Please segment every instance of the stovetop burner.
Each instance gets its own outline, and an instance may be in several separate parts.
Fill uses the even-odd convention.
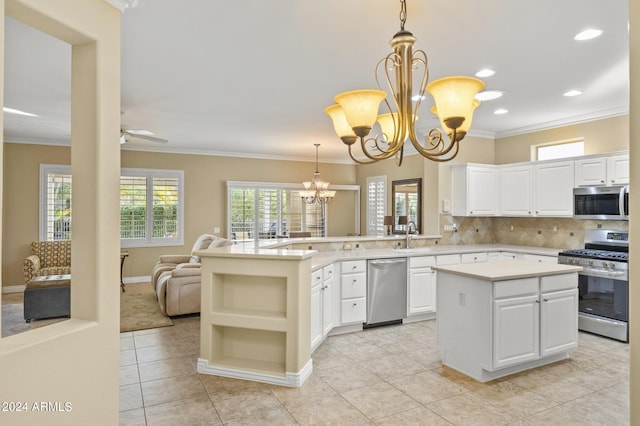
[[[560,253],[560,255],[577,257],[594,259],[615,261],[622,262],[628,262],[628,252],[624,252],[607,250],[603,250],[586,248],[587,249],[577,249],[565,250]]]

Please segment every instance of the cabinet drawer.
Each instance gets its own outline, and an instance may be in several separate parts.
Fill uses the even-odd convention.
[[[365,322],[366,318],[366,298],[359,298],[357,299],[343,300],[341,306],[341,321],[343,324],[355,322]]]
[[[322,269],[318,269],[318,270],[312,272],[311,279],[311,286],[314,287],[321,284],[323,275]]]
[[[506,260],[515,260],[517,259],[517,255],[515,253],[509,252],[501,252],[500,255],[501,255],[501,259]]]
[[[456,254],[450,254],[448,255],[438,255],[436,258],[437,265],[444,265],[459,264],[460,262],[460,255]]]
[[[574,289],[578,287],[578,282],[577,273],[568,273],[570,274],[565,274],[549,276],[544,276],[540,278],[541,282],[541,292],[543,293],[559,291],[564,290]]]
[[[539,291],[539,279],[536,277],[526,278],[494,282],[494,297],[497,298],[509,297],[533,294],[537,294]]]
[[[332,278],[333,278],[334,271],[334,267],[333,264],[329,264],[331,265],[326,266],[322,269],[323,281],[326,281]]]
[[[356,261],[346,261],[342,262],[342,273],[344,274],[351,273],[355,273],[366,272],[366,260],[358,260]]]
[[[410,257],[409,260],[409,267],[411,268],[428,267],[433,266],[437,263],[436,262],[435,256],[421,256],[417,257]]]
[[[524,253],[524,259],[525,261],[529,261],[543,263],[550,263],[554,264],[559,262],[557,262],[557,257],[554,256],[550,256],[538,255]]]
[[[480,252],[478,253],[465,253],[461,255],[461,262],[464,263],[487,262],[487,253],[485,252]]]
[[[366,297],[366,274],[363,273],[359,274],[351,274],[342,276],[341,283],[341,297],[344,299],[349,298],[362,297]]]

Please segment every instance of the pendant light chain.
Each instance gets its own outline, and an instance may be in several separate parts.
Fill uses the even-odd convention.
[[[401,0],[400,20],[401,24],[401,31],[405,31],[405,25],[407,17],[406,0]]]

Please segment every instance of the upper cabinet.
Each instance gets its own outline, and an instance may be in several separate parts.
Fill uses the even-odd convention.
[[[600,156],[596,156],[583,159],[575,160],[575,182],[576,186],[613,185],[621,185],[629,183],[629,157],[626,153],[620,155]]]
[[[573,211],[574,164],[574,161],[553,161],[534,165],[534,212],[536,216],[563,217],[573,217]]]
[[[573,217],[573,188],[582,186],[629,185],[629,155],[617,153],[567,159],[498,165],[468,164],[451,166],[451,211],[453,216],[561,217]]]
[[[456,165],[452,166],[452,199],[451,208],[453,216],[493,216],[497,214],[498,197],[497,174],[496,167],[489,165],[468,164],[464,165]]]
[[[513,166],[504,166],[499,169],[499,214],[505,216],[533,216],[533,167],[530,165],[515,165]]]
[[[608,183],[612,185],[629,184],[629,157],[628,153],[623,155],[616,155],[607,157],[607,175]]]

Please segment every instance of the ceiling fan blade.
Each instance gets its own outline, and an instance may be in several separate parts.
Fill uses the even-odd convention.
[[[127,130],[123,130],[123,134],[124,133],[128,136],[133,138],[137,138],[157,143],[168,143],[167,139],[160,138],[153,136],[134,133]]]

